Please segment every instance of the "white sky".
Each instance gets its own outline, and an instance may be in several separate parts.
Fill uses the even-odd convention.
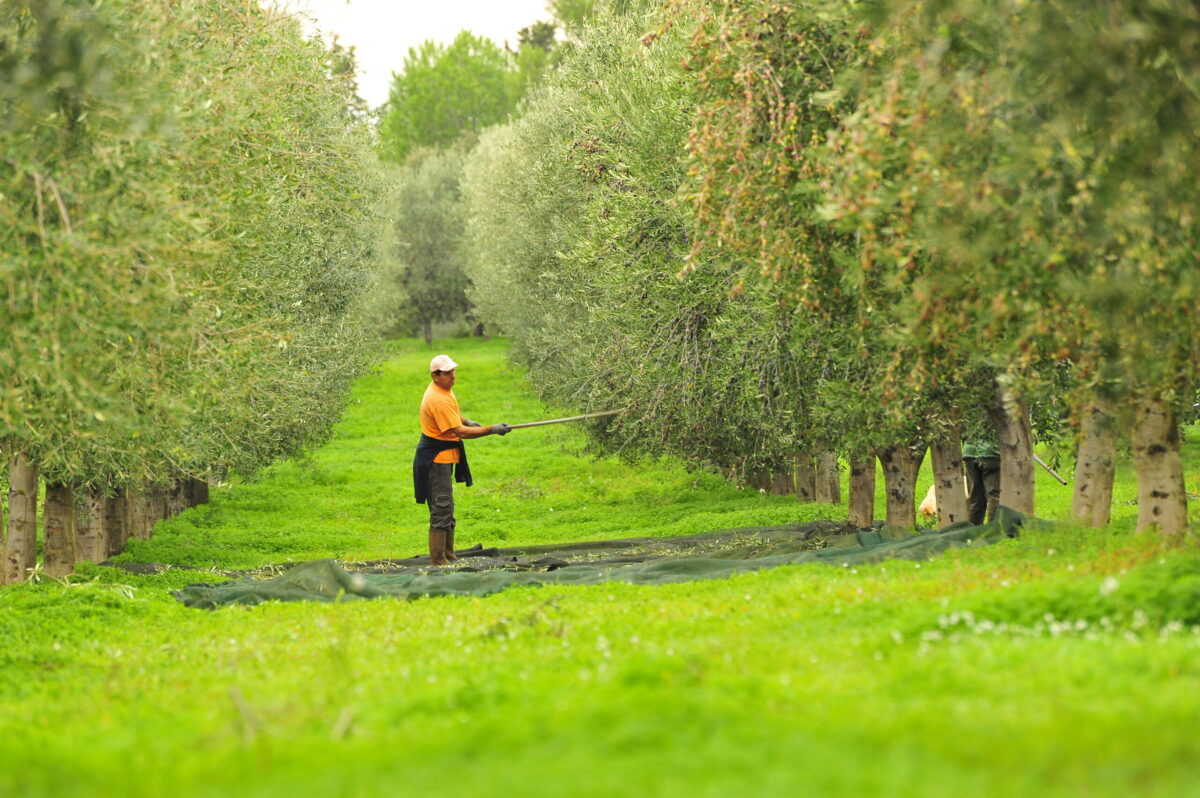
[[[506,41],[515,48],[519,30],[539,20],[551,20],[545,0],[278,0],[279,5],[304,13],[323,34],[336,34],[342,45],[356,47],[359,93],[373,109],[386,101],[392,73],[400,70],[409,48],[431,39],[447,45],[464,29],[493,40],[502,47]]]

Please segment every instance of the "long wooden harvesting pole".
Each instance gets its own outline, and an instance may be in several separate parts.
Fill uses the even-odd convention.
[[[1067,485],[1068,481],[1061,476],[1038,456],[1034,453],[1033,460],[1063,485]]]
[[[613,410],[557,419],[509,425],[513,429],[542,426],[562,423],[615,415],[624,412],[623,408],[622,410]]]

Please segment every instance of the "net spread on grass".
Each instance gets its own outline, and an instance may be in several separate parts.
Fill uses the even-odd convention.
[[[340,564],[331,559],[295,564],[276,576],[248,575],[220,584],[192,584],[174,593],[187,606],[210,608],[228,604],[255,604],[272,600],[344,601],[385,597],[412,598],[447,595],[485,596],[516,585],[584,585],[612,581],[640,584],[660,584],[727,577],[739,573],[787,565],[817,563],[846,567],[892,559],[926,560],[949,549],[989,544],[1011,535],[1027,520],[1020,514],[1002,507],[995,522],[982,525],[959,523],[940,530],[908,530],[883,526],[857,530],[829,521],[766,527],[748,527],[686,537],[626,539],[525,547],[458,550],[459,562],[450,567],[432,568],[426,556],[407,559]]]

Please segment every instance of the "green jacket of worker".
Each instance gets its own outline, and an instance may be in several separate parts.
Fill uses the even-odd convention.
[[[961,455],[965,458],[969,457],[977,459],[999,457],[1000,453],[998,442],[993,438],[986,438],[982,437],[974,440],[964,441]]]

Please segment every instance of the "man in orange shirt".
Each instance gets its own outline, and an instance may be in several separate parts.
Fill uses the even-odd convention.
[[[463,482],[469,487],[472,483],[463,440],[495,434],[506,435],[511,427],[502,423],[485,427],[461,416],[457,399],[452,390],[456,377],[457,364],[447,355],[438,355],[432,359],[430,366],[432,381],[426,390],[420,406],[420,421],[422,432],[414,461],[414,486],[417,503],[428,503],[430,514],[429,546],[431,565],[444,565],[458,560],[454,552],[455,520],[453,498],[453,482]]]

